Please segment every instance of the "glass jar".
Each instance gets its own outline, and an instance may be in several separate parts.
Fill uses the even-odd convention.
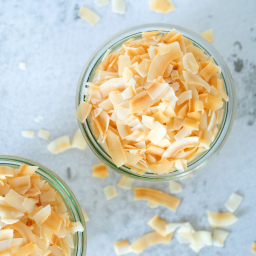
[[[142,39],[142,31],[155,31],[160,30],[163,32],[168,32],[175,28],[179,32],[183,33],[183,36],[191,40],[195,46],[203,50],[208,56],[212,56],[216,64],[221,67],[221,76],[224,82],[225,89],[229,97],[229,101],[223,103],[224,114],[218,133],[211,145],[210,148],[199,155],[190,162],[186,171],[182,172],[174,171],[167,174],[161,175],[151,173],[139,174],[131,171],[129,167],[124,166],[118,167],[114,164],[111,158],[100,145],[94,135],[90,123],[90,116],[84,123],[78,122],[83,135],[87,143],[91,149],[100,160],[116,172],[134,179],[155,182],[160,182],[178,179],[190,174],[198,170],[204,166],[217,155],[217,154],[225,143],[230,133],[234,121],[236,106],[236,98],[235,89],[232,77],[226,64],[216,49],[208,42],[199,35],[185,28],[170,24],[144,24],[128,28],[114,35],[101,44],[91,56],[83,68],[78,84],[76,96],[76,109],[78,106],[80,101],[85,99],[86,95],[85,94],[86,83],[92,81],[96,69],[101,62],[105,52],[110,48],[112,53],[120,48],[124,42],[133,37],[135,40]]]
[[[0,155],[0,166],[2,165],[9,166],[16,169],[20,167],[20,165],[25,164],[33,166],[37,166],[39,167],[36,171],[37,175],[38,173],[42,179],[47,181],[51,187],[53,187],[59,194],[62,198],[65,203],[70,214],[71,220],[74,222],[80,221],[84,228],[84,232],[78,232],[73,236],[74,240],[74,247],[71,252],[72,256],[86,256],[87,240],[86,227],[84,217],[80,206],[74,194],[63,180],[51,170],[44,166],[39,163],[32,160],[21,157],[8,155]]]

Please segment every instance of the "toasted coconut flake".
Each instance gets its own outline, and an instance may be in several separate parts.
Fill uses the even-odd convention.
[[[26,138],[30,138],[33,139],[34,137],[34,131],[30,130],[24,130],[22,131],[21,132],[22,136]]]
[[[204,80],[199,76],[191,73],[192,72],[187,71],[183,71],[183,75],[185,79],[186,82],[190,84],[191,83],[197,85],[203,86],[209,93],[210,91],[210,85]]]
[[[153,155],[160,156],[160,157],[164,154],[165,150],[159,147],[152,145],[150,145],[146,150],[145,152]]]
[[[105,82],[100,85],[100,92],[102,97],[104,98],[109,95],[110,92],[119,90],[124,89],[125,89],[125,85],[124,80],[121,76],[121,78],[115,78],[109,79],[109,80]]]
[[[12,168],[8,166],[0,166],[0,177],[3,179],[5,179],[5,177],[12,177],[14,176],[14,172],[13,168]]]
[[[72,141],[71,147],[76,148],[78,148],[84,150],[86,147],[86,142],[84,138],[80,129],[78,129],[75,134]]]
[[[149,82],[153,82],[153,80],[158,78],[159,76],[163,76],[164,73],[167,67],[170,63],[173,60],[180,57],[182,54],[179,43],[178,42],[174,42],[170,44],[171,46],[171,48],[169,52],[165,54],[162,55],[159,53],[155,56],[151,63],[148,74],[147,81]]]
[[[180,202],[181,201],[176,198],[162,192],[158,190],[147,188],[135,188],[134,191],[134,200],[144,200],[151,201],[155,203],[166,207],[169,208],[175,212],[178,207]]]
[[[187,127],[191,128],[195,130],[198,130],[199,128],[198,129],[199,121],[197,120],[185,117],[183,124],[186,128]]]
[[[123,240],[121,241],[115,242],[114,245],[115,251],[117,255],[122,255],[126,254],[130,252],[130,245],[128,241],[127,240]]]
[[[97,5],[101,7],[102,6],[107,5],[109,2],[109,0],[94,0],[94,1]]]
[[[112,0],[112,11],[115,13],[123,14],[125,13],[126,5],[124,1],[122,0]]]
[[[207,82],[209,82],[210,78],[215,75],[215,74],[219,72],[219,67],[215,65],[213,64],[215,63],[209,62],[207,66],[206,66],[199,72],[202,78]]]
[[[192,133],[193,129],[194,128],[187,127],[183,127],[174,137],[176,141],[180,141]]]
[[[213,234],[213,245],[219,247],[223,247],[226,239],[227,239],[228,236],[230,232],[229,232],[225,230],[218,229],[214,229]]]
[[[28,198],[25,198],[23,202],[22,203],[22,207],[26,212],[31,213],[33,210],[36,203],[36,201],[32,199]]]
[[[149,2],[150,8],[153,12],[154,11],[162,13],[166,13],[165,14],[171,11],[175,10],[175,7],[171,1],[172,0],[152,0]]]
[[[100,164],[94,164],[93,167],[92,173],[93,177],[102,178],[108,177],[109,175],[109,173],[106,165],[102,163]]]
[[[211,211],[207,211],[208,215],[208,220],[212,227],[222,227],[231,225],[237,221],[238,220],[231,212],[217,213]]]
[[[176,229],[184,225],[184,223],[170,223],[165,226],[166,228],[166,233],[167,235],[174,232]]]
[[[183,57],[182,62],[183,60],[183,65],[185,69],[193,74],[197,74],[199,67],[199,66],[193,54],[190,52],[191,53],[186,53]]]
[[[38,137],[44,139],[45,140],[49,140],[50,136],[50,131],[43,129],[39,129],[38,133]]]
[[[147,248],[155,244],[169,244],[173,234],[172,233],[164,237],[160,235],[156,232],[151,232],[142,236],[132,243],[130,247],[130,250],[138,254],[141,253]]]
[[[182,185],[179,183],[175,181],[170,181],[169,183],[170,191],[172,194],[181,192],[182,190]]]
[[[51,206],[49,205],[47,205],[36,213],[33,218],[37,224],[38,225],[42,225],[50,215],[51,213]]]
[[[111,185],[106,187],[102,190],[104,190],[104,194],[105,194],[107,200],[109,200],[117,196],[118,195],[116,190],[115,186]]]
[[[125,67],[127,67],[131,66],[131,61],[129,56],[124,55],[120,55],[118,61],[118,68],[119,76],[121,77],[123,73]]]
[[[217,79],[217,87],[219,92],[225,101],[229,101],[229,97],[226,92],[224,88],[224,83],[222,79]]]
[[[166,231],[166,226],[168,223],[162,219],[157,215],[155,215],[148,223],[149,226],[155,231],[162,236],[165,237],[167,236]]]
[[[207,30],[201,33],[201,36],[209,42],[212,42],[214,39],[213,35],[213,31],[214,30],[211,29]]]
[[[178,98],[177,104],[178,106],[185,102],[186,101],[191,99],[192,97],[192,91],[190,90],[188,90],[184,92],[179,95]]]
[[[194,147],[198,146],[199,140],[199,138],[197,137],[190,137],[186,138],[182,139],[184,140],[174,142],[168,149],[164,152],[163,157],[168,158],[170,158],[174,156],[181,150],[182,150],[188,147]]]
[[[155,82],[151,84],[147,90],[146,90],[149,95],[150,96],[152,100],[154,100],[160,96],[164,91],[169,88],[169,85],[166,83],[160,83],[157,81],[155,81]]]
[[[11,188],[20,194],[25,194],[27,192],[31,185],[30,182],[30,177],[29,175],[25,175],[27,176],[17,177],[9,179],[9,183],[10,187]]]
[[[232,213],[236,211],[236,210],[240,205],[243,199],[243,197],[237,194],[233,193],[225,204],[226,208],[231,212],[232,212]]]
[[[171,46],[172,45],[168,44],[161,43],[157,45],[159,45],[159,53],[162,55],[167,53],[171,50]]]
[[[98,103],[99,108],[96,108],[94,111],[95,117],[97,117],[101,112],[103,108],[105,111],[109,111],[114,110],[114,107],[110,99],[108,99],[104,101],[99,104]]]
[[[166,128],[161,124],[157,121],[155,121],[153,127],[149,133],[147,138],[155,144],[159,143],[164,137],[166,133]]]
[[[84,19],[88,22],[93,26],[98,22],[99,22],[100,18],[96,13],[89,9],[84,7],[81,7],[78,13],[78,15],[79,17]]]
[[[68,135],[66,135],[61,137],[60,137],[56,139],[49,144],[48,144],[47,148],[50,152],[54,154],[58,154],[67,150],[70,149],[71,145],[70,144],[70,140]]]
[[[92,108],[92,105],[86,102],[82,101],[80,101],[80,103],[78,107],[75,115],[78,119],[80,122],[84,123],[90,112]]]
[[[25,211],[22,205],[22,204],[24,200],[24,196],[22,196],[18,193],[12,189],[11,188],[7,194],[6,194],[5,198],[5,202],[9,204],[11,206],[15,208],[20,211],[24,212]]]
[[[139,161],[143,159],[144,158],[138,155],[136,155],[126,152],[125,153],[127,160],[126,164],[133,166],[135,166]],[[140,148],[137,144],[136,146],[139,148]]]
[[[26,70],[27,66],[26,62],[20,62],[19,64],[19,68],[22,70]]]
[[[152,129],[152,128],[154,124],[154,118],[149,116],[143,115],[142,116],[142,124],[146,126],[147,128]]]
[[[119,180],[118,186],[124,189],[131,190],[134,182],[134,179],[128,178],[130,177],[123,176],[120,181]]]
[[[203,103],[205,108],[212,110],[216,110],[222,108],[223,104],[223,102],[219,99],[211,95],[207,94],[201,94],[200,96],[199,94],[199,98]]]

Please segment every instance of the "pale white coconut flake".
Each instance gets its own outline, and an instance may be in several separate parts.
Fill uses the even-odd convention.
[[[33,139],[34,137],[34,131],[30,130],[24,130],[22,131],[21,132],[22,136],[26,138],[30,138]]]
[[[51,132],[50,134],[50,131],[43,129],[39,129],[38,133],[38,137],[44,139],[45,140],[49,140]]]
[[[225,230],[218,229],[214,229],[213,234],[213,245],[219,247],[224,247],[224,245],[225,241],[230,233],[231,232],[229,232]]]
[[[169,184],[170,191],[172,194],[181,192],[182,190],[182,185],[179,183],[175,181],[170,181]]]
[[[102,190],[104,190],[104,194],[105,194],[107,200],[109,200],[117,196],[118,195],[116,190],[115,186],[111,185],[106,187]]]
[[[243,197],[237,194],[233,193],[228,200],[225,205],[228,210],[233,213],[233,212],[237,211],[236,210],[240,205],[243,199]]]
[[[114,13],[123,14],[125,13],[126,5],[125,1],[123,0],[112,0],[112,10]]]

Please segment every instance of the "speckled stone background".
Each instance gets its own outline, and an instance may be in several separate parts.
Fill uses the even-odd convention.
[[[256,167],[256,122],[256,0],[241,1],[235,0],[173,1],[177,9],[167,15],[151,12],[148,5],[148,0],[126,0],[127,8],[125,15],[111,13],[111,4],[100,8],[91,0],[76,1],[60,0],[0,0],[0,153],[23,156],[38,161],[53,170],[67,182],[90,217],[90,221],[87,223],[88,241],[87,256],[115,255],[113,242],[122,239],[127,239],[131,242],[143,234],[150,231],[147,221],[157,213],[168,221],[190,221],[196,229],[210,230],[205,210],[209,209],[214,211],[225,210],[224,204],[232,192],[237,192],[245,197],[243,202],[236,214],[239,218],[238,222],[226,229],[231,231],[224,248],[210,247],[204,248],[199,254],[210,256],[216,255],[235,256],[251,255],[251,245],[256,239]],[[100,43],[116,32],[127,27],[148,22],[172,23],[186,27],[199,33],[210,28],[214,30],[214,40],[213,44],[224,58],[233,76],[237,93],[237,112],[233,129],[227,142],[219,154],[204,168],[189,179],[181,181],[185,189],[177,196],[182,202],[176,213],[161,207],[150,209],[143,201],[133,201],[133,192],[117,188],[119,196],[107,202],[102,190],[104,186],[117,183],[121,177],[112,171],[107,179],[99,180],[91,177],[92,164],[99,162],[89,148],[83,151],[73,149],[56,156],[48,152],[46,148],[48,142],[38,138],[26,139],[21,136],[21,130],[32,129],[37,132],[40,127],[51,131],[51,140],[67,134],[72,137],[78,127],[75,115],[75,95],[78,78],[87,59]],[[175,237],[170,244],[154,246],[146,250],[142,256],[196,255],[187,245],[180,245]],[[100,15],[102,19],[95,27],[91,27],[87,22],[76,17],[80,6],[89,7]],[[169,193],[168,183],[155,184],[136,182],[135,186],[155,187]],[[27,71],[20,70],[18,66],[20,61],[27,61]],[[33,119],[41,114],[44,118],[38,125]],[[69,167],[71,171],[71,178],[66,174]]]

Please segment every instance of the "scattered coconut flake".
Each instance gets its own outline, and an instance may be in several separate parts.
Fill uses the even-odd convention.
[[[207,30],[201,33],[201,36],[206,40],[209,42],[212,42],[214,39],[213,35],[213,31],[214,30],[210,29],[208,30]]]
[[[134,179],[128,178],[130,177],[123,176],[120,181],[119,180],[118,186],[124,189],[126,189],[131,190],[134,183]]]
[[[160,235],[156,232],[151,232],[142,236],[132,243],[130,247],[130,250],[138,254],[142,253],[145,249],[155,244],[169,244],[173,234],[172,233],[164,237]]]
[[[107,5],[109,2],[109,0],[94,0],[94,1],[97,5],[101,7],[102,6]]]
[[[50,136],[50,131],[43,129],[39,129],[38,133],[38,137],[44,139],[45,140],[49,140]]]
[[[166,207],[169,208],[174,211],[178,208],[180,201],[180,200],[176,198],[164,193],[160,191],[155,189],[145,188],[134,188],[134,200],[145,200],[150,201],[155,203]]]
[[[229,97],[226,92],[224,88],[224,82],[223,80],[218,78],[217,81],[217,87],[219,92],[225,101],[229,101]]]
[[[225,204],[226,208],[231,212],[232,212],[232,213],[236,211],[236,210],[240,205],[243,199],[243,197],[237,194],[233,193]]]
[[[179,183],[175,181],[170,181],[169,183],[170,191],[172,194],[181,192],[182,190],[182,185]]]
[[[106,187],[102,190],[104,190],[104,194],[105,194],[107,200],[109,200],[117,196],[118,195],[116,190],[115,186],[111,185]]]
[[[217,213],[211,211],[207,211],[208,216],[208,220],[211,226],[214,227],[222,227],[231,225],[237,221],[238,219],[238,218],[234,216],[231,212]]]
[[[109,173],[106,165],[102,163],[98,164],[94,164],[93,167],[92,173],[93,177],[102,178],[108,177],[109,175]]]
[[[122,255],[126,254],[130,252],[130,245],[128,241],[126,240],[120,240],[122,241],[115,242],[114,245],[115,251],[117,255]]]
[[[22,131],[21,132],[22,136],[26,138],[30,138],[33,139],[34,137],[34,131],[30,130],[24,130]]]
[[[218,229],[214,229],[213,234],[213,245],[219,247],[223,247],[225,242],[225,241],[230,233],[231,232],[229,232],[225,230]]]
[[[84,150],[86,148],[86,144],[87,145],[85,140],[80,129],[78,129],[75,134],[72,141],[71,146],[73,148],[78,148]]]
[[[85,20],[93,26],[98,22],[100,21],[100,18],[96,13],[89,9],[84,7],[81,7],[78,13],[78,17],[85,19]]]
[[[121,0],[112,0],[112,11],[115,13],[124,14],[125,12],[126,6],[125,1]]]
[[[175,7],[171,1],[172,0],[152,0],[150,1],[149,2],[150,8],[153,12],[154,11],[162,13],[166,13],[165,14],[171,11],[175,10]]]
[[[26,70],[27,66],[26,62],[20,62],[19,64],[19,68],[22,70]]]
[[[170,223],[165,226],[166,228],[166,233],[167,235],[174,232],[176,229],[184,225],[184,223]]]
[[[164,237],[167,236],[166,230],[166,226],[168,223],[162,219],[157,215],[155,215],[148,223],[149,226],[155,231],[159,234]]]
[[[38,116],[35,118],[34,119],[35,122],[38,123],[44,119],[44,117],[39,115],[40,116]]]
[[[49,144],[48,144],[47,148],[50,152],[54,154],[58,154],[67,150],[71,148],[69,136],[67,135],[60,137],[56,139]]]
[[[166,133],[166,128],[161,124],[157,121],[155,121],[153,126],[150,132],[149,133],[147,138],[155,144],[159,143],[164,137]]]

